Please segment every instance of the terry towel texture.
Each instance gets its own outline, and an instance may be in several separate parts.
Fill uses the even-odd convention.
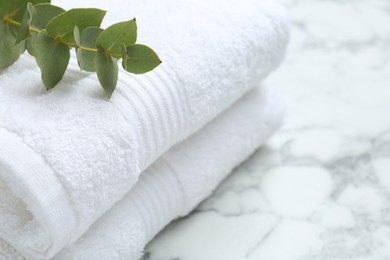
[[[197,204],[210,195],[217,185],[240,163],[245,159],[277,130],[281,124],[284,113],[284,107],[279,96],[272,88],[261,88],[250,92],[236,104],[188,139],[173,147],[144,172],[133,189],[105,215],[78,241],[73,245],[66,248],[54,260],[76,260],[80,259],[91,260],[100,259],[115,260],[119,259],[128,260],[138,260],[146,243],[150,241],[156,234],[175,218],[187,215]]]
[[[232,107],[188,139],[174,146],[143,172],[138,182],[130,192],[103,216],[75,243],[65,248],[52,259],[59,260],[94,260],[98,259],[113,260],[121,259],[126,260],[138,260],[146,243],[150,240],[173,219],[187,214],[202,200],[209,195],[216,186],[237,165],[244,160],[272,134],[281,125],[284,109],[281,100],[272,88],[263,87],[254,90],[247,94]],[[8,256],[12,259],[24,259],[9,246],[7,256],[3,250],[3,257]]]
[[[104,25],[136,17],[140,28],[138,41],[154,48],[164,63],[153,72],[139,76],[120,72],[117,90],[109,101],[105,100],[95,76],[79,71],[75,59],[71,60],[70,68],[61,83],[49,93],[43,90],[38,70],[31,57],[25,55],[15,64],[0,74],[0,237],[29,258],[50,258],[70,243],[74,242],[104,213],[131,190],[142,172],[173,145],[188,137],[230,106],[277,67],[283,57],[288,38],[287,19],[284,9],[272,0],[221,1],[189,0],[163,0],[63,1],[57,0],[52,3],[68,8],[93,6],[109,10]]]

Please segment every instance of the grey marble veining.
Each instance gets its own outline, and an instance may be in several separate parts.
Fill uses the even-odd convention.
[[[283,92],[288,109],[288,115],[284,128],[240,167],[216,190],[215,194],[204,202],[189,216],[172,223],[147,246],[145,260],[239,260],[244,259],[263,260],[390,260],[390,0],[282,0],[292,14],[292,38],[285,64],[267,81]]]

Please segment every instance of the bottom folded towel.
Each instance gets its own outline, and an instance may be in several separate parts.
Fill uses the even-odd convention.
[[[263,86],[252,91],[246,95],[233,106],[193,136],[170,149],[143,173],[134,188],[120,201],[94,224],[79,240],[65,248],[52,259],[63,260],[75,259],[92,260],[100,259],[111,260],[117,259],[136,260],[142,256],[142,251],[147,243],[161,230],[174,219],[187,214],[212,192],[219,183],[239,164],[243,161],[271,136],[281,124],[284,112],[284,108],[280,99],[273,89]],[[19,253],[0,239],[0,259],[25,259]]]

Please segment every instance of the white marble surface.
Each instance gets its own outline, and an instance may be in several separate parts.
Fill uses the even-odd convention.
[[[147,246],[145,260],[239,260],[244,259],[267,260],[350,260],[390,260],[390,0],[283,0],[293,16],[292,38],[285,64],[268,80],[284,93],[289,113],[285,126],[268,144],[257,152],[225,181],[216,192],[188,217],[173,223]]]

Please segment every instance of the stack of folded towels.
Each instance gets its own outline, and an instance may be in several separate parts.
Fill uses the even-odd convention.
[[[283,117],[283,106],[275,90],[261,83],[266,76],[279,65],[283,58],[288,38],[288,20],[284,9],[273,0],[110,0],[57,0],[52,3],[66,8],[83,7],[97,7],[108,11],[104,26],[136,17],[139,27],[138,41],[154,48],[163,62],[156,70],[143,75],[132,75],[121,71],[117,89],[110,100],[106,99],[95,76],[79,71],[74,57],[62,82],[48,93],[44,90],[37,67],[32,57],[24,54],[13,66],[0,72],[0,259],[54,259],[111,260],[118,259],[135,260],[139,258],[145,245],[172,220],[187,214],[200,202],[240,163],[268,139],[280,125]]]

